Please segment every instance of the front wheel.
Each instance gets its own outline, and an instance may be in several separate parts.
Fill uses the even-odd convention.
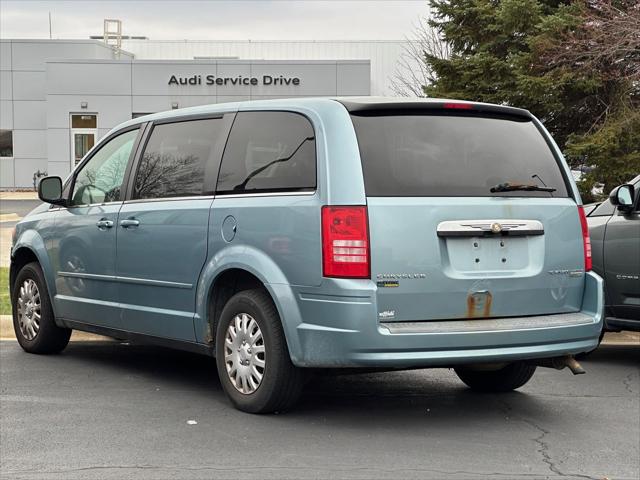
[[[269,413],[286,410],[292,407],[301,394],[303,383],[302,371],[294,366],[291,362],[281,322],[272,300],[263,289],[240,291],[228,301],[221,314],[216,330],[216,360],[219,377],[226,394],[236,408],[249,413]]]
[[[13,325],[16,337],[22,348],[29,353],[43,354],[60,352],[67,346],[71,333],[70,329],[58,327],[55,323],[53,311],[43,273],[38,263],[33,262],[24,266],[19,272],[16,278],[12,294]]]
[[[483,392],[506,392],[514,390],[523,386],[531,379],[536,370],[536,366],[523,362],[515,362],[497,370],[488,370],[475,369],[472,367],[458,367],[454,369],[459,378],[469,387],[473,390]]]

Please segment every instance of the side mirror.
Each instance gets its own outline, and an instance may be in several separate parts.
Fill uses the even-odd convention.
[[[634,189],[633,185],[629,184],[624,184],[617,187],[612,190],[609,196],[610,201],[613,205],[617,206],[618,210],[623,211],[628,211],[633,208],[634,194]]]
[[[57,176],[50,176],[42,179],[38,186],[38,196],[44,202],[56,205],[63,205],[66,203],[62,196],[63,187],[61,178]]]

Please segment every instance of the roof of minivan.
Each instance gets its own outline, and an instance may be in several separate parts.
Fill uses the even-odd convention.
[[[527,110],[506,106],[460,100],[432,98],[382,97],[368,96],[364,97],[313,97],[273,99],[211,104],[166,111],[138,117],[116,127],[118,129],[128,126],[155,120],[163,120],[176,117],[193,116],[240,111],[253,108],[264,109],[308,108],[312,110],[326,108],[329,103],[333,104],[340,103],[350,112],[414,110],[455,108],[456,105],[469,105],[472,110],[505,114],[531,118],[531,114]]]

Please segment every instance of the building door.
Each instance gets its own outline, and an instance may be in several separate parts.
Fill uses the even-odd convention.
[[[71,168],[73,169],[82,159],[86,154],[95,144],[97,140],[97,115],[93,114],[71,114]]]

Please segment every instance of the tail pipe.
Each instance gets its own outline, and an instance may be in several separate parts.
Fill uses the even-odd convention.
[[[565,367],[569,368],[574,375],[584,374],[586,372],[582,367],[578,361],[571,355],[567,355],[567,356],[542,359],[537,360],[533,363],[537,366],[545,367],[560,370],[564,369]]]

